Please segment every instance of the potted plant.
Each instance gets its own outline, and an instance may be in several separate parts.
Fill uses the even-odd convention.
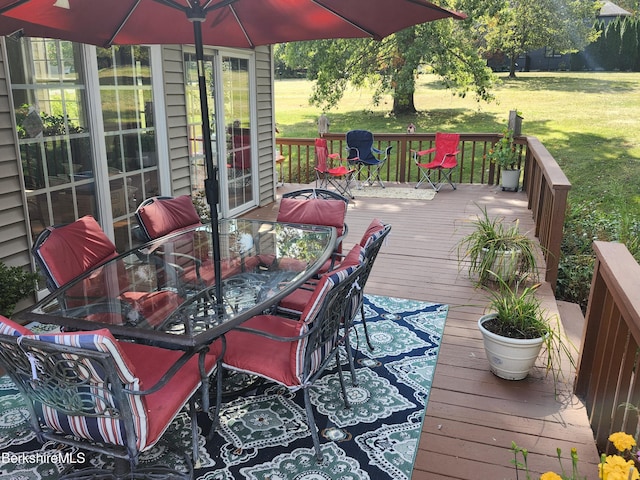
[[[487,308],[489,312],[479,318],[478,326],[483,336],[485,349],[492,373],[501,378],[512,380],[519,380],[525,378],[538,357],[542,346],[546,348],[545,367],[547,372],[552,371],[555,379],[561,373],[560,365],[563,355],[575,366],[569,346],[561,334],[557,319],[554,323],[535,294],[540,284],[524,286],[519,282],[512,287],[503,280],[499,278],[499,289],[487,289],[490,295],[490,302]]]
[[[469,275],[477,275],[480,284],[486,284],[491,280],[496,280],[496,276],[508,283],[515,281],[518,277],[531,277],[535,280],[537,276],[537,259],[533,240],[527,234],[519,232],[519,221],[507,225],[503,219],[489,217],[485,206],[473,223],[474,230],[458,242],[458,255],[459,261],[468,260],[468,267]]]
[[[519,187],[520,171],[517,167],[518,155],[514,141],[514,135],[512,130],[506,129],[503,133],[502,137],[495,143],[489,151],[488,157],[490,162],[500,167],[501,180],[502,184],[502,190],[509,190],[518,191]]]
[[[0,262],[0,314],[8,318],[12,315],[17,303],[35,291],[38,278],[38,274],[28,272],[22,268],[18,267],[12,267]]]

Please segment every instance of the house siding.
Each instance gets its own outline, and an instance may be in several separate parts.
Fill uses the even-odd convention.
[[[275,197],[274,168],[274,143],[275,121],[273,114],[273,69],[271,47],[257,47],[255,54],[256,76],[256,97],[258,132],[258,146],[259,196],[258,200],[260,206],[270,203]]]
[[[170,163],[171,189],[173,195],[191,194],[187,118],[184,79],[183,47],[179,45],[162,46],[162,53],[164,96],[168,137],[168,143]]]
[[[5,39],[3,38],[0,45],[0,184],[0,261],[11,266],[30,266],[31,259],[29,247],[24,199],[21,184],[17,145],[8,76],[8,67],[6,60]]]

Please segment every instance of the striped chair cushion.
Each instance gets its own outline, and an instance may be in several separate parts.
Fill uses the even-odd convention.
[[[0,315],[0,334],[18,337],[22,335],[28,335],[32,334],[31,330],[5,317]]]
[[[355,270],[356,266],[342,266],[338,269],[323,275],[318,283],[308,304],[301,316],[302,325],[300,331],[301,334],[306,333],[313,325],[322,309],[327,296],[331,290],[346,278]],[[298,342],[294,342],[291,346],[290,356],[292,364],[295,365],[295,373],[302,385],[306,380],[304,377],[304,356],[308,341],[306,337]],[[311,355],[311,367],[309,373],[311,375],[316,372],[327,355],[334,347],[338,339],[336,336],[320,347],[315,350]]]
[[[84,415],[67,415],[49,406],[40,404],[42,419],[51,428],[56,431],[68,433],[81,438],[118,445],[126,445],[126,436],[123,426],[118,418],[105,416],[97,417],[91,417]],[[36,339],[40,341],[109,353],[114,359],[118,376],[123,383],[123,387],[132,391],[139,391],[143,388],[133,366],[121,349],[119,344],[107,329],[95,330],[97,331],[85,332],[35,335],[27,337]],[[102,369],[89,358],[80,358],[72,354],[63,354],[69,358],[79,361],[87,368],[83,371],[78,369],[78,376],[86,380],[90,391],[100,392],[98,395],[112,402],[110,395],[104,390],[107,380]],[[125,394],[133,413],[137,439],[137,445],[140,450],[144,450],[147,445],[148,421],[145,400],[142,396]]]
[[[239,331],[231,331],[226,335],[227,347],[224,357],[224,364],[233,369],[261,375],[292,389],[301,388],[304,384],[304,355],[309,341],[306,337],[296,341],[291,341],[289,350],[284,342],[247,332]],[[305,311],[305,322],[274,315],[258,315],[243,323],[243,327],[259,330],[279,337],[288,338],[306,334],[316,320],[330,291],[353,271],[355,267],[346,267],[322,277],[314,290],[312,299]],[[338,339],[333,338],[311,355],[310,375],[315,373]],[[268,362],[263,360],[269,358]]]
[[[360,245],[366,248],[367,247],[381,236],[386,226],[387,225],[380,220],[375,218],[370,224],[365,232],[361,238]]]
[[[310,301],[315,290],[306,286],[297,289],[281,301],[278,306],[281,311],[293,314],[301,315]],[[364,262],[365,258],[366,250],[357,243],[349,252],[338,266],[338,268],[343,268],[351,266],[357,266]]]

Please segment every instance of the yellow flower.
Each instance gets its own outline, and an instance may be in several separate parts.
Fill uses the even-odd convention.
[[[623,432],[612,433],[609,437],[609,441],[613,443],[615,447],[618,451],[623,452],[626,450],[629,450],[636,445],[635,439],[630,435]]]
[[[562,480],[562,477],[557,474],[553,472],[547,472],[541,475],[539,480]]]
[[[618,455],[610,455],[606,457],[605,462],[600,464],[599,469],[599,477],[603,480],[640,480],[640,475],[634,465],[633,460],[626,460],[622,457]]]

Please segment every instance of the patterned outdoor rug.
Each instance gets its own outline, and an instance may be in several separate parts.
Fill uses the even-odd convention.
[[[394,298],[367,295],[365,301],[367,323],[374,348],[372,353],[367,348],[359,321],[352,343],[358,347],[356,371],[360,386],[352,387],[347,365],[343,365],[352,409],[344,409],[336,369],[329,370],[310,391],[325,461],[320,466],[315,459],[313,445],[306,421],[301,391],[293,394],[274,384],[264,383],[251,393],[224,403],[221,413],[221,424],[210,442],[206,437],[211,421],[206,413],[199,414],[200,440],[200,460],[194,473],[198,480],[267,479],[325,480],[342,479],[361,480],[410,479],[447,312],[446,305]],[[56,479],[66,463],[82,457],[73,449],[58,450],[54,444],[39,445],[25,420],[27,413],[13,384],[6,376],[0,378],[0,479]],[[187,413],[179,416],[155,448],[141,456],[140,465],[162,464],[180,467],[185,462],[178,452],[188,452],[190,448],[190,431]],[[103,455],[87,454],[88,462],[109,470],[112,462]]]
[[[382,188],[376,185],[372,186],[365,185],[360,189],[356,189],[354,186],[351,191],[356,200],[360,197],[387,198],[401,199],[430,200],[434,198],[437,192],[430,187],[429,185],[424,185],[417,189],[412,187],[397,188],[389,187]]]

